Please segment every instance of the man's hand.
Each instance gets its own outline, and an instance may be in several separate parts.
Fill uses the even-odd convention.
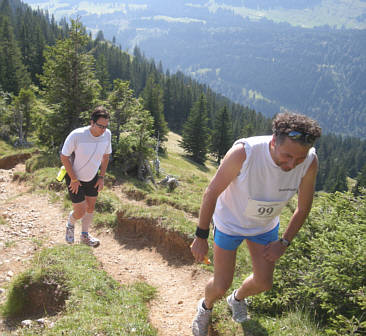
[[[78,193],[78,189],[81,185],[80,181],[76,180],[72,180],[69,185],[69,189],[72,193],[76,194]]]
[[[285,252],[286,251],[286,247],[282,245],[279,241],[275,241],[270,243],[265,246],[263,255],[266,260],[273,262],[277,261]]]
[[[97,181],[94,187],[95,188],[98,190],[99,193],[103,188],[104,186],[104,178],[98,177]]]
[[[208,244],[207,239],[203,239],[198,237],[196,237],[193,242],[191,246],[191,251],[196,261],[200,262],[204,262],[207,264],[211,263],[210,262],[207,258],[208,248]]]

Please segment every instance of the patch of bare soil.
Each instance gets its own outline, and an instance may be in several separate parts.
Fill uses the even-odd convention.
[[[191,323],[196,311],[197,301],[202,297],[205,285],[211,275],[194,263],[189,251],[189,242],[175,233],[168,233],[158,228],[154,222],[143,222],[129,221],[120,214],[121,225],[118,230],[106,229],[101,229],[97,232],[93,232],[101,241],[101,246],[93,250],[104,269],[114,278],[124,284],[139,281],[144,281],[157,288],[157,297],[150,304],[150,319],[153,326],[157,329],[160,336],[184,335],[191,335]],[[64,244],[64,233],[67,216],[63,211],[60,205],[54,204],[45,196],[28,192],[27,186],[12,180],[12,173],[17,170],[24,170],[24,165],[19,165],[10,170],[0,170],[0,214],[5,220],[5,224],[0,225],[0,301],[5,301],[7,285],[12,278],[27,268],[30,260],[39,248],[52,246],[59,243]],[[8,325],[0,318],[0,333],[5,332],[12,334],[16,332],[16,328]],[[123,202],[137,202],[124,197]],[[76,227],[76,237],[78,237],[80,225]],[[141,202],[144,207],[146,203]]]

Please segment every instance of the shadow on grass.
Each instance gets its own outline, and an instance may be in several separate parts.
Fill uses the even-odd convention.
[[[251,319],[241,324],[243,329],[243,334],[246,336],[267,336],[269,335],[268,332],[258,321]]]
[[[205,166],[207,165],[196,163],[198,162],[193,161],[192,157],[184,154],[180,154],[181,158],[186,161],[193,165],[199,170],[203,172],[209,172],[209,168]]]

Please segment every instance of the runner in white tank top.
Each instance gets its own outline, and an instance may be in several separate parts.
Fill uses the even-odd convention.
[[[215,225],[219,230],[229,235],[243,235],[254,236],[271,230],[279,223],[279,215],[282,209],[297,191],[303,177],[316,156],[314,147],[310,149],[305,160],[290,171],[286,172],[281,169],[274,161],[271,156],[269,148],[273,136],[260,136],[246,139],[241,139],[235,142],[234,145],[241,144],[244,146],[246,157],[239,174],[222,193],[218,199],[213,217]]]
[[[314,193],[318,162],[313,143],[321,134],[321,130],[316,121],[299,114],[282,113],[278,115],[273,122],[273,135],[247,138],[238,140],[228,152],[205,192],[200,211],[199,223],[196,232],[196,237],[191,247],[192,253],[197,261],[203,261],[208,251],[207,238],[212,217],[215,226],[214,241],[214,276],[208,283],[205,290],[205,297],[198,302],[197,313],[192,326],[193,336],[207,336],[213,303],[226,294],[233,280],[235,266],[236,250],[242,241],[246,241],[252,260],[253,274],[244,280],[243,284],[226,299],[236,322],[244,322],[247,318],[246,297],[258,294],[271,288],[275,261],[283,255],[304,222],[310,211]],[[298,204],[282,236],[278,241],[278,224],[281,210],[296,192],[298,193]]]

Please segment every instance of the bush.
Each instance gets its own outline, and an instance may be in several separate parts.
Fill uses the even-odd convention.
[[[366,332],[366,271],[366,242],[365,238],[366,228],[366,203],[363,197],[354,198],[350,193],[338,193],[322,195],[315,199],[311,214],[291,246],[283,257],[278,262],[275,275],[273,290],[253,299],[253,306],[258,310],[265,310],[273,312],[279,312],[289,307],[304,306],[324,325],[328,335],[338,335],[341,329],[343,335],[360,335]]]
[[[104,189],[101,193],[99,193],[95,206],[95,210],[100,213],[105,212],[112,213],[116,210],[117,210],[119,204],[119,200],[117,196],[111,192],[108,191]]]
[[[42,168],[49,167],[56,167],[61,166],[61,162],[59,156],[56,152],[52,153],[42,153],[35,155],[34,155],[29,159],[26,162],[26,171],[31,173]]]

